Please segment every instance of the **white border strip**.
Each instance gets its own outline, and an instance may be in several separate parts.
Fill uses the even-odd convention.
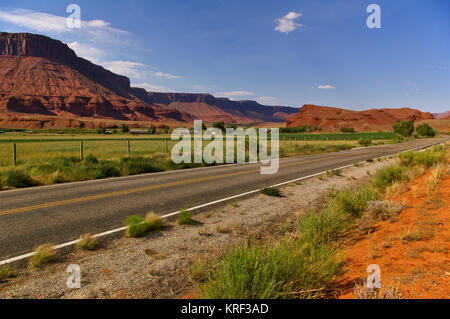
[[[188,211],[192,211],[216,204],[238,198],[253,194],[262,191],[263,188],[261,188],[225,198],[203,204],[193,207],[187,209]],[[321,172],[284,182],[270,186],[268,187],[273,188],[278,187],[295,182],[307,179],[321,175],[326,173],[329,170]],[[1,261],[0,262],[0,266],[23,260],[24,259],[29,258],[35,255],[35,252],[29,253]],[[412,151],[422,149],[426,149],[434,146],[439,144],[440,145],[447,143],[447,141],[426,146],[422,146],[407,150],[379,157],[373,158],[376,159],[385,158],[402,153],[408,151]],[[128,228],[126,226],[111,230],[100,233],[93,236],[93,237],[98,238],[124,231]],[[55,246],[54,245],[54,249],[60,249],[77,244],[80,240],[75,240],[68,242]],[[160,217],[165,219],[170,217],[175,216],[181,213],[181,211],[177,211]],[[354,164],[351,164],[340,167],[332,169],[336,170],[348,168],[354,166]],[[362,164],[367,162],[367,160],[355,163],[358,164]]]

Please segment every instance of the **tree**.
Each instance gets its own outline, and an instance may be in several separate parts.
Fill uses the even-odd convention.
[[[418,135],[423,136],[433,137],[437,134],[436,133],[431,126],[426,123],[425,123],[421,125],[419,125],[416,129],[416,131]]]
[[[156,134],[156,127],[157,126],[151,125],[148,131],[150,135],[151,134]]]
[[[222,120],[221,122],[214,122],[212,126],[214,128],[220,129],[220,130],[224,131],[225,129],[225,124]]]
[[[411,137],[414,131],[414,124],[413,122],[408,120],[409,121],[401,121],[394,124],[393,127],[395,133],[403,137]]]
[[[122,123],[121,128],[122,133],[128,133],[130,130],[129,126],[125,124],[123,124]]]

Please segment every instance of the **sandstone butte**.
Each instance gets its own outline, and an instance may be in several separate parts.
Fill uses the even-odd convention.
[[[338,132],[343,128],[354,128],[355,131],[363,132],[372,131],[387,131],[392,130],[392,125],[397,122],[403,120],[409,120],[416,122],[426,120],[434,120],[432,113],[424,112],[409,108],[392,109],[388,108],[378,109],[372,109],[364,111],[354,111],[331,107],[311,105],[304,105],[297,114],[292,115],[286,122],[286,127],[299,127],[305,125],[320,127],[323,131]]]
[[[241,124],[253,124],[269,122],[284,123],[287,118],[299,110],[295,108],[278,106],[265,106],[253,101],[232,101],[226,98],[217,98],[208,94],[166,93],[148,92],[144,89],[132,87],[127,77],[115,74],[76,55],[74,51],[62,42],[40,35],[24,33],[0,33],[0,118],[0,127],[25,128],[56,128],[84,126],[89,127],[100,127],[104,125],[116,125],[122,121],[135,121],[135,127],[143,123],[182,125],[195,119],[201,119],[208,122],[219,121]]]

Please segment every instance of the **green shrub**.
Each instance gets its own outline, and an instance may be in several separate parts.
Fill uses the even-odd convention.
[[[390,185],[396,182],[400,182],[407,181],[408,177],[405,168],[401,166],[397,165],[389,165],[391,166],[384,167],[376,171],[372,181],[373,185],[379,189],[383,191]]]
[[[6,265],[7,266],[0,266],[0,283],[5,280],[14,276],[14,272],[10,266]]]
[[[91,154],[90,154],[85,158],[85,162],[92,164],[97,164],[99,161],[96,157]]]
[[[366,147],[371,145],[372,144],[372,140],[369,138],[360,138],[358,141],[359,144],[363,146],[367,146]]]
[[[150,212],[146,215],[145,219],[145,223],[148,225],[147,229],[148,231],[152,231],[161,229],[164,225],[164,220],[158,215],[152,212]]]
[[[280,197],[282,196],[280,190],[276,188],[265,188],[261,191],[264,195],[269,196]]]
[[[417,126],[416,130],[417,134],[421,136],[433,137],[437,134],[436,133],[431,126],[426,123],[423,124],[418,126]]]
[[[148,228],[148,225],[142,217],[138,215],[133,215],[126,218],[125,222],[124,222],[127,227],[125,234],[126,237],[130,237],[135,238],[142,237],[146,232]]]
[[[349,127],[351,128],[341,128],[341,132],[346,133],[355,133],[355,131],[353,127]]]
[[[94,179],[98,179],[121,176],[121,174],[115,163],[112,162],[102,161],[97,165],[96,164],[95,169],[93,173],[93,177]]]
[[[308,212],[301,218],[299,220],[297,227],[302,240],[312,245],[321,244],[326,244],[336,240],[339,234],[348,224],[350,220],[348,216],[341,211],[341,210],[329,207],[319,212],[312,211]]]
[[[360,216],[361,212],[365,210],[368,202],[377,199],[378,195],[378,192],[369,186],[365,186],[357,190],[348,189],[337,193],[328,206],[330,209],[334,209],[346,214],[353,216]]]
[[[192,215],[188,210],[184,209],[182,211],[181,209],[179,216],[178,214],[178,218],[177,223],[181,225],[189,225],[193,223],[192,216]]]
[[[414,131],[414,123],[411,121],[402,121],[395,123],[393,126],[394,132],[398,135],[402,137],[411,137]]]
[[[425,151],[419,152],[410,151],[399,154],[399,158],[401,165],[405,166],[410,167],[417,165],[421,165],[427,168],[429,168],[439,163],[446,163],[447,159],[447,154],[445,148],[434,148]]]
[[[230,249],[224,259],[217,267],[217,271],[207,282],[201,293],[203,297],[215,299],[265,299],[288,298],[312,298],[320,296],[319,291],[326,285],[330,283],[341,267],[341,259],[336,256],[336,252],[329,245],[320,245],[312,246],[300,241],[287,239],[276,245],[271,244],[263,245],[241,245]]]
[[[22,170],[16,169],[11,169],[13,170],[9,170],[6,174],[6,185],[10,187],[21,188],[33,186],[35,185],[35,183],[29,174]]]
[[[121,128],[122,133],[126,133],[130,132],[130,130],[129,125],[123,124],[122,123]]]

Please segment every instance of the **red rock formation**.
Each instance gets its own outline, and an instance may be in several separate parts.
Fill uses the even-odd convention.
[[[269,121],[276,122],[284,121],[291,114],[295,113],[297,109],[284,107],[266,107],[252,101],[243,101],[237,102],[226,99],[217,99],[207,94],[189,94],[148,92],[143,89],[131,88],[129,78],[111,72],[82,58],[77,57],[74,51],[61,42],[44,36],[25,33],[0,33],[0,112],[4,117],[8,112],[63,117],[85,117],[135,121],[180,122],[192,121],[197,118],[207,121],[224,121],[230,123],[248,123]],[[65,123],[77,123],[71,121]]]
[[[303,125],[316,126],[320,128],[324,131],[337,132],[344,128],[353,128],[357,131],[383,131],[392,130],[392,125],[397,122],[403,120],[411,120],[415,122],[434,118],[432,114],[423,112],[409,108],[391,109],[372,109],[364,111],[354,111],[337,108],[323,106],[309,105],[304,105],[297,114],[290,117],[286,122],[286,127],[299,127]]]
[[[433,116],[437,119],[448,119],[450,116],[450,110],[442,113],[434,113]]]
[[[165,93],[147,92],[143,89],[133,88],[133,93],[147,103],[168,109],[175,109],[181,112],[189,113],[200,119],[210,122],[219,121],[223,121],[227,123],[235,123],[244,124],[266,122],[283,122],[292,114],[296,113],[298,109],[290,107],[274,106],[265,106],[253,101],[233,101],[226,98],[217,98],[209,94],[170,93]]]

